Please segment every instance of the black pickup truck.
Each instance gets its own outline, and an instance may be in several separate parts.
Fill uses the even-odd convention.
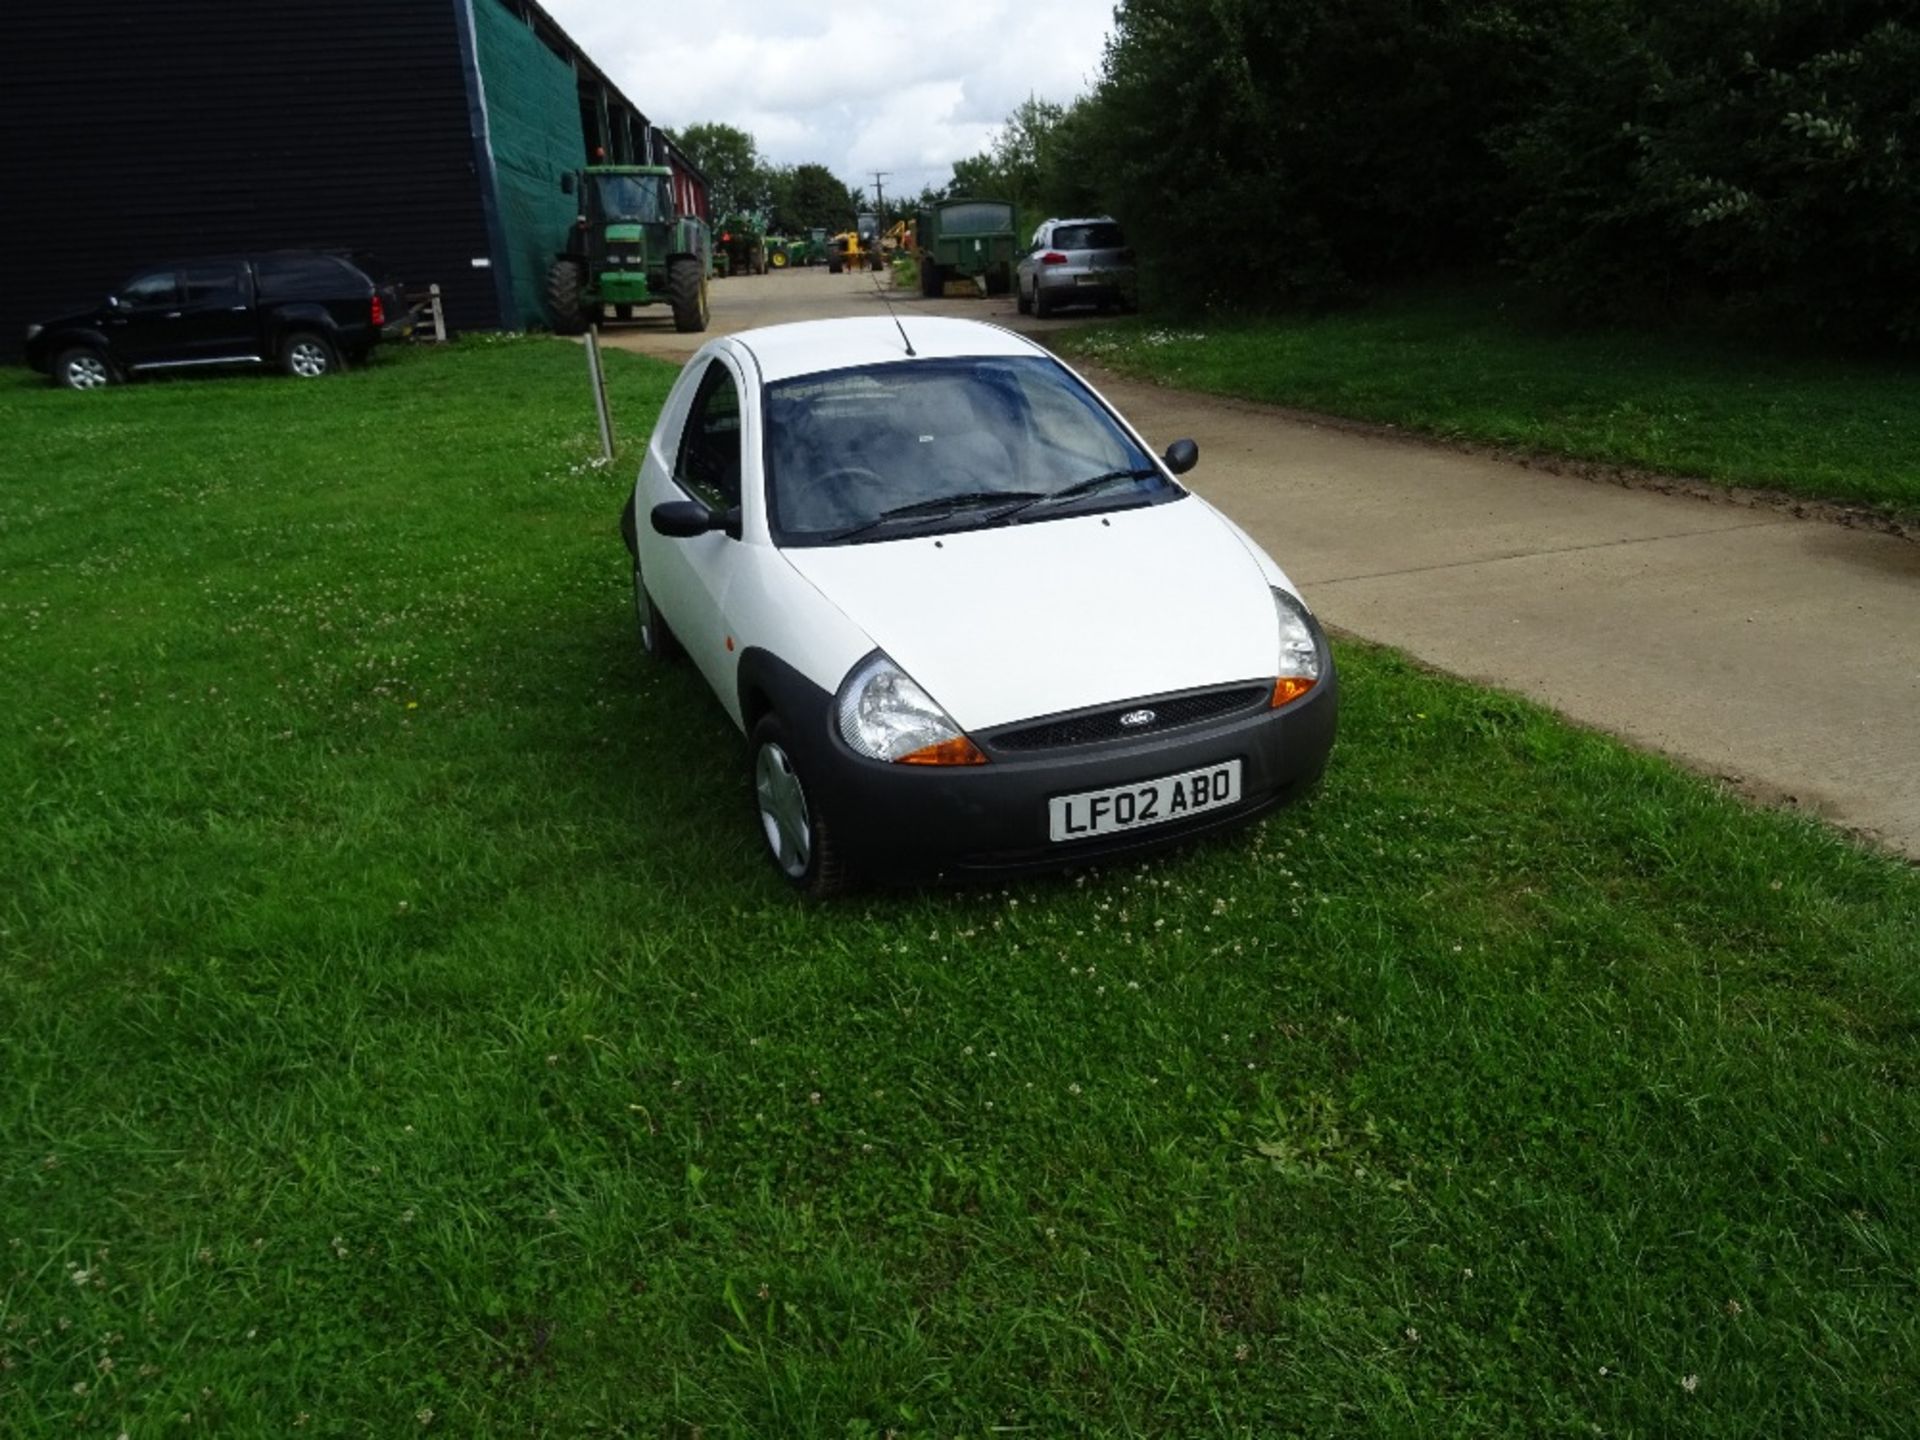
[[[383,338],[401,338],[411,329],[411,318],[394,287],[378,285],[362,269],[337,256],[304,250],[188,260],[139,271],[97,305],[27,327],[26,362],[67,388],[91,389],[142,374],[205,367],[276,365],[292,376],[317,379],[363,357]]]

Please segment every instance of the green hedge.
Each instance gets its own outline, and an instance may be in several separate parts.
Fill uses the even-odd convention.
[[[1700,0],[1688,6],[1625,0],[1122,0],[1099,86],[1040,137],[1039,176],[1074,176],[1068,208],[1098,200],[1127,220],[1157,287],[1185,301],[1316,301],[1434,271],[1509,265],[1583,310],[1746,309],[1793,329],[1920,339],[1920,98],[1920,37],[1910,0]]]

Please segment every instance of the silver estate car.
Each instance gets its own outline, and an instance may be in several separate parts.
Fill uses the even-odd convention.
[[[1046,220],[1034,233],[1030,247],[1016,265],[1015,288],[1019,312],[1046,316],[1065,305],[1093,304],[1104,310],[1114,305],[1130,311],[1136,304],[1134,253],[1127,245],[1120,226],[1109,217]]]

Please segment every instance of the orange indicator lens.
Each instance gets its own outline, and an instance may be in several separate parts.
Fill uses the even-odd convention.
[[[987,763],[987,757],[965,735],[927,746],[899,757],[895,763],[914,765],[978,765]]]
[[[1270,708],[1278,708],[1300,697],[1313,688],[1315,680],[1311,678],[1299,677],[1281,677],[1276,680],[1270,703]]]

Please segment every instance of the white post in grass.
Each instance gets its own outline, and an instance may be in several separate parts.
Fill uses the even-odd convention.
[[[604,458],[610,463],[614,458],[614,444],[603,368],[597,339],[597,326],[590,325],[586,333],[585,347],[590,378],[593,389],[600,437]]]

